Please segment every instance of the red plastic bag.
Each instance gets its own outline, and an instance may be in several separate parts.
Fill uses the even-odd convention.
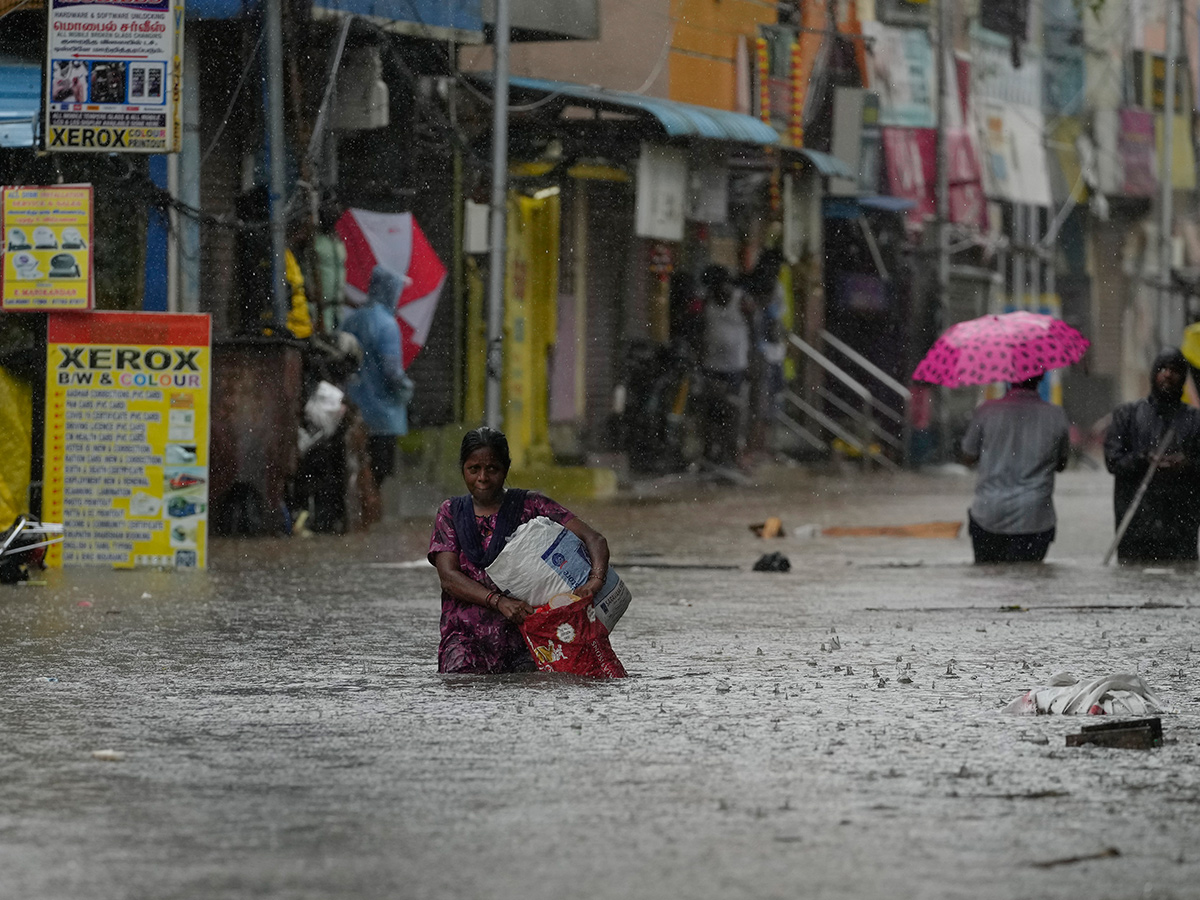
[[[598,618],[590,599],[577,601],[559,608],[540,607],[521,624],[522,633],[539,670],[560,672],[599,678],[626,678],[626,671],[610,646],[607,629]]]

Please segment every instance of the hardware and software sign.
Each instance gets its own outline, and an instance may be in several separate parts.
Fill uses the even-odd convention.
[[[182,133],[179,112],[181,61],[184,12],[183,0],[48,0],[48,22],[44,149],[58,152],[125,152],[170,153],[179,151]]]

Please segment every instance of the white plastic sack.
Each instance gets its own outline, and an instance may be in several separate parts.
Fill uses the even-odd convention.
[[[1052,676],[1048,685],[1031,689],[1006,707],[1004,712],[1022,714],[1097,714],[1143,716],[1163,712],[1162,703],[1139,676],[1132,674],[1122,674],[1103,676],[1083,682],[1070,673],[1062,672]]]
[[[315,444],[332,436],[337,430],[345,413],[344,392],[340,389],[326,381],[321,381],[305,405],[305,427],[300,429],[298,438],[300,454],[304,455]]]
[[[486,571],[496,585],[536,607],[550,604],[557,599],[565,599],[589,579],[591,568],[591,561],[581,540],[565,527],[544,516],[540,516],[519,526],[509,538],[503,549]],[[631,595],[615,571],[610,566],[605,582],[592,601],[598,618],[610,632],[628,607]]]

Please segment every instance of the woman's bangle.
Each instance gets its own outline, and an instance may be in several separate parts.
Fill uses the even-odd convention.
[[[498,592],[492,591],[488,593],[484,603],[490,608],[494,610],[498,609],[498,603],[499,601]]]

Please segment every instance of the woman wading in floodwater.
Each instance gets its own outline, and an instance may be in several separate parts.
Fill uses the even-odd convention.
[[[535,670],[535,665],[518,626],[534,609],[527,602],[499,591],[485,572],[518,526],[542,515],[566,527],[583,541],[593,565],[588,580],[574,592],[581,598],[590,598],[601,588],[607,575],[609,555],[606,539],[560,504],[537,492],[504,487],[511,463],[508,441],[502,432],[484,427],[466,433],[461,444],[460,463],[468,494],[443,501],[436,516],[428,557],[437,570],[442,590],[441,639],[438,654],[438,670],[442,673],[493,674]]]

